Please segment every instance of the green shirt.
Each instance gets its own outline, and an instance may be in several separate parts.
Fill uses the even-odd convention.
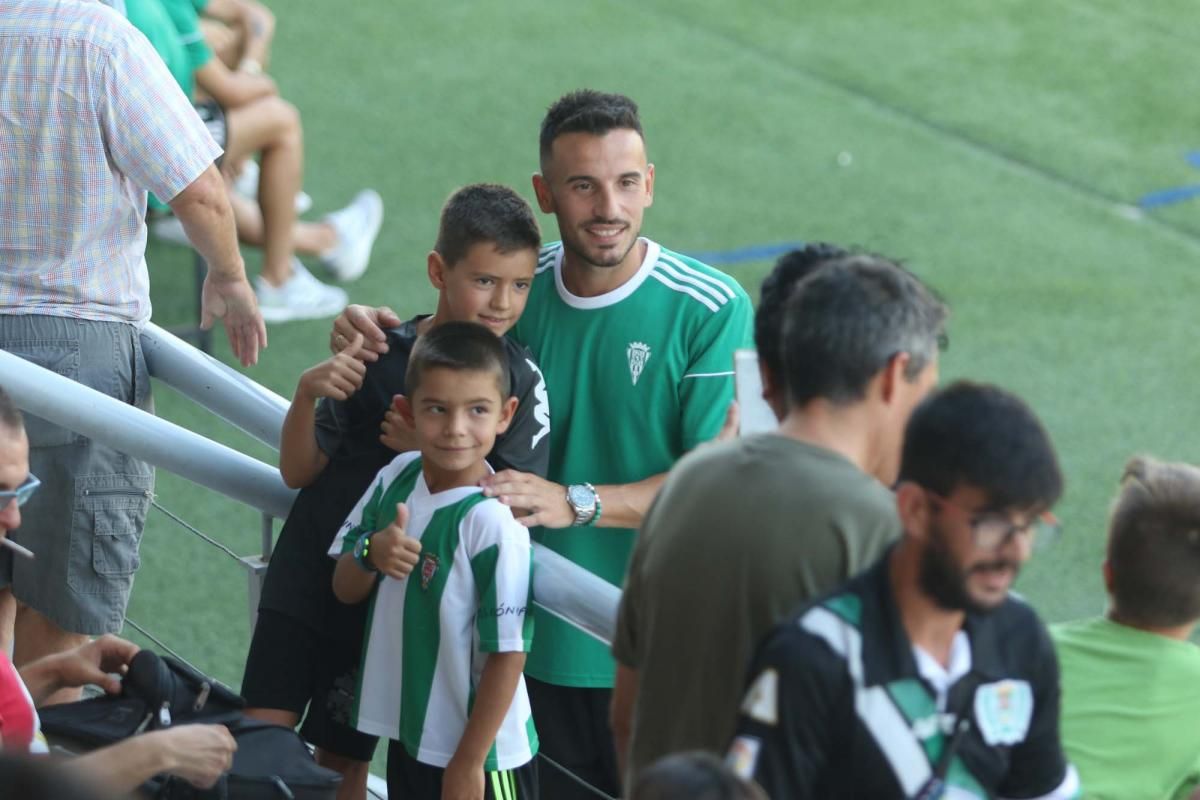
[[[1060,662],[1062,688],[1061,730],[1064,747],[1079,772],[1085,797],[1094,800],[1184,800],[1200,783],[1200,649],[1194,645],[1098,618],[1053,626],[1051,630]]]
[[[733,395],[733,352],[750,344],[753,307],[744,290],[729,276],[645,239],[648,253],[637,273],[623,285],[602,296],[585,298],[572,295],[561,282],[562,244],[556,243],[544,247],[526,308],[512,335],[532,351],[546,378],[552,427],[549,478],[559,483],[625,484],[667,471],[681,455],[718,433]],[[538,637],[525,670],[539,680],[566,686],[611,687],[615,667],[606,646],[537,608]],[[621,585],[635,537],[632,529],[588,527],[559,530],[534,530],[534,539],[615,585]]]
[[[195,9],[189,0],[126,0],[127,17],[131,23],[143,33],[166,64],[169,70],[186,95],[191,97],[194,85],[194,73],[211,59],[212,53],[200,33]]]

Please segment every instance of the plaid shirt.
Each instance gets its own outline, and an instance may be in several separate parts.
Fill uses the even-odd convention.
[[[90,0],[0,0],[0,314],[40,314],[143,324],[150,316],[149,280],[145,259],[147,189],[164,198],[174,198],[204,172],[221,151],[145,37],[113,10]]]

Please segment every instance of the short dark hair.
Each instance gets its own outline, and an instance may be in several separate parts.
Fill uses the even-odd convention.
[[[20,431],[24,429],[23,417],[20,411],[11,397],[1,386],[0,388],[0,424],[9,429],[15,431]]]
[[[986,492],[990,506],[996,509],[1048,509],[1060,498],[1064,482],[1050,437],[1029,406],[1017,396],[996,386],[960,381],[928,396],[914,411],[906,428],[898,480],[912,482],[946,497],[963,484]]]
[[[498,251],[505,254],[525,249],[538,250],[541,242],[539,225],[532,209],[527,201],[509,187],[496,184],[472,184],[458,189],[448,199],[442,209],[435,249],[450,268],[464,258],[471,247],[481,242],[493,244]]]
[[[405,377],[406,392],[410,398],[415,394],[425,373],[432,368],[442,368],[458,371],[476,371],[495,373],[502,400],[511,396],[511,381],[509,360],[501,339],[484,326],[470,322],[447,322],[433,328],[418,339],[410,355]]]
[[[645,140],[637,104],[625,95],[582,89],[565,94],[549,107],[542,121],[539,140],[541,161],[543,168],[551,152],[554,140],[563,134],[580,132],[601,136],[613,130],[626,129],[635,131]]]
[[[1108,561],[1111,572],[1114,609],[1119,620],[1126,623],[1151,627],[1173,627],[1188,624],[1200,618],[1200,468],[1184,463],[1164,463],[1148,457],[1135,457],[1125,467],[1120,490],[1112,508],[1109,524]]]
[[[910,355],[905,377],[913,381],[944,342],[944,324],[948,313],[945,305],[916,276],[899,265],[878,255],[854,254],[829,262],[798,283],[787,303],[783,325],[783,365],[789,400],[797,407],[819,397],[836,404],[849,404],[863,399],[869,382],[900,352]]]
[[[662,758],[642,771],[634,784],[628,800],[766,800],[766,795],[760,787],[739,777],[717,757],[707,752],[694,751],[675,754]]]
[[[784,376],[782,336],[786,305],[796,285],[823,264],[849,255],[848,251],[835,245],[824,243],[811,243],[783,255],[763,281],[761,287],[759,304],[754,319],[754,340],[759,359],[777,381],[782,381]]]

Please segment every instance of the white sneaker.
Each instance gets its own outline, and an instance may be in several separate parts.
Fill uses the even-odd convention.
[[[367,189],[358,193],[348,206],[325,217],[324,221],[330,224],[337,233],[338,244],[329,252],[321,256],[322,261],[339,280],[348,281],[359,277],[367,270],[373,245],[382,224],[384,210],[381,196],[375,190]]]
[[[250,200],[257,201],[258,187],[260,176],[259,163],[249,158],[245,163],[241,173],[234,181],[234,188],[237,193]],[[313,204],[312,197],[303,191],[299,191],[295,198],[295,210],[298,215],[303,214],[310,210]]]
[[[268,322],[279,322],[330,317],[339,313],[348,304],[348,294],[341,288],[324,284],[317,280],[298,259],[292,259],[293,276],[279,288],[271,285],[260,276],[255,277],[256,292],[263,319]]]
[[[173,243],[191,247],[191,243],[186,234],[181,221],[176,216],[167,216],[155,220],[150,224],[151,231],[156,238]]]

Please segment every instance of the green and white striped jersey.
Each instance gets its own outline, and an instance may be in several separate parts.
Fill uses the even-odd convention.
[[[534,622],[527,610],[531,591],[532,552],[527,531],[498,500],[486,498],[478,487],[463,487],[430,494],[423,475],[419,453],[403,453],[381,470],[334,539],[329,555],[336,557],[351,551],[360,537],[382,529],[394,520],[397,503],[405,502],[409,513],[408,535],[421,541],[420,563],[404,581],[382,576],[369,598],[368,627],[352,719],[357,730],[399,741],[414,759],[443,769],[456,751],[472,708],[487,653],[529,652]],[[522,678],[484,766],[486,770],[511,769],[531,761],[538,747],[525,685]]]

